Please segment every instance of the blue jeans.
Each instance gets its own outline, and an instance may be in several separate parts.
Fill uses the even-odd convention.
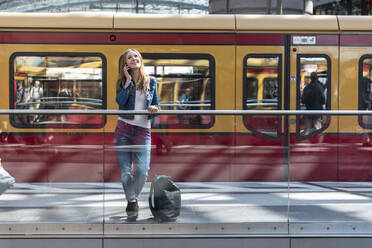
[[[128,124],[129,123],[119,120],[118,121],[115,131],[114,137],[121,174],[123,188],[126,196],[127,201],[136,199],[141,192],[146,181],[150,167],[151,139],[151,129]]]

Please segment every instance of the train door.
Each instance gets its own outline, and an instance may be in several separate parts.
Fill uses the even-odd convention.
[[[236,87],[236,109],[251,110],[278,110],[282,109],[283,97],[283,81],[284,35],[278,34],[243,34],[237,34]],[[286,170],[283,165],[284,159],[281,132],[282,127],[281,123],[282,118],[280,116],[266,115],[247,116],[236,116],[236,161],[234,175],[234,181],[276,181],[285,179]]]
[[[290,110],[338,110],[337,102],[338,62],[338,35],[291,35],[289,52],[290,60],[290,67],[289,92],[288,105]],[[289,121],[290,140],[289,147],[289,166],[290,180],[296,181],[301,180],[336,180],[338,176],[337,145],[337,116],[313,115],[304,115],[300,116],[290,116]]]
[[[342,33],[340,37],[340,58],[342,62],[340,69],[340,88],[339,92],[340,100],[340,110],[355,110],[368,111],[372,110],[372,38],[372,33],[366,33],[362,35],[354,33]],[[339,179],[342,181],[354,181],[356,182],[372,180],[371,160],[371,153],[372,139],[371,135],[372,129],[372,116],[343,116],[339,122],[340,133],[339,158]],[[349,25],[349,29],[359,32],[361,27],[371,28],[363,25],[366,20],[360,20],[360,23],[356,22],[350,22],[347,18],[342,18],[342,25]]]

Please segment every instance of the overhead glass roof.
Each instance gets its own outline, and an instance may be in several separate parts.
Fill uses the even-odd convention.
[[[0,12],[47,12],[51,13],[62,12],[100,12],[104,11],[109,12],[146,13],[167,14],[208,14],[209,0],[9,0],[0,2]]]

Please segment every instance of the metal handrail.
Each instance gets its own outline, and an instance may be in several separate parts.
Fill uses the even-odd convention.
[[[277,103],[247,103],[246,106],[249,107],[256,107],[263,106],[268,107],[266,106],[271,107],[276,107],[277,105]]]
[[[62,100],[68,99],[66,100],[74,99],[78,101],[83,101],[81,100],[89,101],[102,102],[102,99],[89,98],[85,97],[63,97],[60,96],[56,97],[42,97],[38,99],[42,101],[48,100],[59,100],[64,99]],[[48,102],[50,101],[46,101]]]
[[[275,115],[279,116],[284,115],[296,115],[294,116],[303,115],[332,115],[339,116],[368,115],[372,115],[372,111],[364,110],[159,110],[155,115]],[[47,114],[56,115],[60,114],[79,115],[149,115],[149,112],[145,110],[117,110],[107,109],[105,110],[101,109],[93,110],[89,109],[85,110],[53,109],[41,109],[37,110],[21,109],[0,109],[0,115],[19,114]]]
[[[249,103],[265,102],[277,103],[278,101],[278,99],[250,99],[246,100],[247,105]]]
[[[195,104],[179,103],[172,103],[170,104],[159,104],[160,106],[169,107],[209,107],[212,105],[210,104]]]
[[[17,106],[26,106],[24,107],[33,106],[39,104],[50,105],[71,104],[89,105],[91,106],[102,106],[102,103],[100,102],[95,102],[85,101],[87,102],[81,101],[39,101],[35,102],[19,103],[18,102]]]

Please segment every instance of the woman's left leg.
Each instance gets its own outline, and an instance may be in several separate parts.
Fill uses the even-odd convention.
[[[135,172],[134,179],[134,191],[137,197],[141,192],[146,181],[150,167],[151,145],[151,129],[147,128],[138,127],[136,131],[137,131],[134,139],[136,144],[138,146],[134,155]]]

